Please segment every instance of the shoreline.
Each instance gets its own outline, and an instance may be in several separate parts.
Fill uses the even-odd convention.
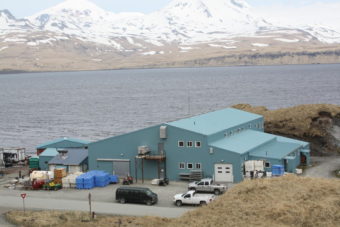
[[[211,68],[231,68],[235,67],[239,68],[248,67],[262,67],[283,66],[295,66],[322,65],[336,65],[340,64],[340,62],[338,63],[321,63],[299,64],[276,64],[254,65],[227,65],[223,66],[219,65],[215,66],[203,66],[205,65],[199,66],[190,66],[192,67],[185,66],[179,67],[181,66],[167,67],[158,66],[152,67],[131,67],[123,68],[101,69],[97,69],[89,70],[85,69],[73,70],[51,70],[33,71],[12,69],[8,69],[0,70],[0,75],[24,74],[37,73],[67,73],[84,72],[115,71],[136,70],[160,70],[160,69],[164,70],[171,69],[190,69]]]

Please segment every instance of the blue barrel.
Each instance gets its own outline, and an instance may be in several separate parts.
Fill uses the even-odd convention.
[[[284,166],[282,165],[272,165],[272,176],[280,176],[284,175]]]
[[[76,188],[79,189],[84,189],[84,181],[83,176],[84,174],[81,175],[76,178]]]

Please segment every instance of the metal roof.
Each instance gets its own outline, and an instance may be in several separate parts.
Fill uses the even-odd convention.
[[[69,142],[77,143],[81,145],[86,145],[90,143],[91,142],[83,140],[72,138],[64,137],[62,138],[61,138],[44,143],[37,146],[36,148],[39,149],[47,148],[47,147],[57,143],[64,142],[66,141]]]
[[[278,159],[282,159],[284,158],[291,153],[301,147],[301,144],[296,143],[280,142],[276,140],[272,142],[260,147],[256,149],[250,153],[251,156],[263,158]]]
[[[280,142],[296,143],[299,144],[304,147],[309,145],[309,143],[304,141],[293,139],[285,137],[279,136],[277,136],[277,140]]]
[[[38,156],[48,156],[53,157],[59,154],[58,153],[58,152],[56,148],[47,148]]]
[[[276,139],[276,136],[259,131],[253,130],[244,130],[239,133],[235,134],[234,135],[225,137],[222,139],[209,143],[209,145],[218,148],[236,153],[242,154],[248,152],[257,147]]]
[[[64,156],[67,158],[64,158],[60,155],[59,154],[52,159],[50,160],[48,164],[63,165],[78,165],[82,163],[88,156],[88,150],[86,149],[76,149],[70,148],[72,149],[64,149],[68,151],[66,155]]]
[[[201,134],[206,135],[210,135],[220,131],[235,127],[241,124],[249,122],[254,120],[264,118],[260,115],[247,112],[232,108],[224,109],[208,113],[192,117],[176,121],[167,123],[168,125],[180,128]]]

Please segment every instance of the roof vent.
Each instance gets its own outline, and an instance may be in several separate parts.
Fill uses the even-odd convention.
[[[57,150],[61,158],[61,159],[65,160],[67,157],[68,150]]]
[[[160,138],[162,139],[166,139],[167,138],[167,134],[166,129],[167,131],[167,126],[160,126]]]

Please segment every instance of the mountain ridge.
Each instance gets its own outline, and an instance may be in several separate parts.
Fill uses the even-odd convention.
[[[115,68],[128,67],[139,67],[149,65],[171,65],[175,62],[191,62],[204,56],[208,59],[223,56],[251,56],[257,53],[263,56],[268,56],[272,53],[284,50],[287,55],[306,51],[318,53],[326,53],[331,48],[337,48],[337,43],[340,43],[340,32],[323,27],[312,27],[308,26],[294,27],[276,25],[268,20],[252,13],[251,8],[245,0],[174,0],[162,9],[148,14],[136,13],[114,13],[104,10],[88,0],[67,0],[63,2],[24,19],[17,19],[8,11],[0,10],[0,51],[3,64],[0,64],[0,69],[23,69],[46,70],[55,69],[54,63],[61,68],[73,68],[70,62],[77,59],[92,68],[99,69],[113,67],[109,60],[120,62]],[[24,68],[17,62],[19,58],[28,65]],[[331,58],[330,62],[336,62],[338,58],[330,54]],[[305,59],[300,62],[314,62],[318,60]],[[239,64],[250,64],[242,60]],[[80,65],[75,68],[83,69]]]

